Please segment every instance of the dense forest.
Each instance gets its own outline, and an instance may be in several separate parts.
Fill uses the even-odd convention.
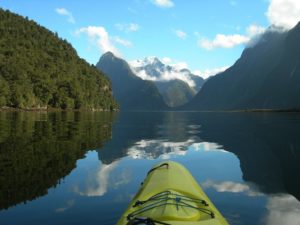
[[[90,65],[84,60],[79,58],[74,48],[65,40],[60,39],[57,34],[52,32],[32,21],[10,12],[0,9],[0,108],[7,107],[11,107],[25,109],[45,109],[49,108],[72,109],[103,110],[114,110],[119,107],[112,96],[112,91],[110,81],[100,72],[95,67]]]

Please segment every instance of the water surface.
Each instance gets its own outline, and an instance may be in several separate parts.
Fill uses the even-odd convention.
[[[221,212],[231,224],[300,224],[300,138],[300,114],[292,113],[192,113],[179,112],[143,113],[132,112],[116,114],[106,113],[54,112],[49,113],[19,112],[0,112],[0,224],[8,225],[29,224],[115,224],[138,189],[147,172],[155,163],[166,160],[174,160],[186,166]]]

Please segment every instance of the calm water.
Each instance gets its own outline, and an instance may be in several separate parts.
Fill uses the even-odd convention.
[[[115,224],[133,196],[150,168],[157,162],[169,159],[180,162],[187,167],[211,199],[231,224],[300,224],[300,114],[225,113],[124,113],[120,114],[67,112],[61,113],[2,113],[0,115],[0,225],[6,225],[71,224],[69,225]]]

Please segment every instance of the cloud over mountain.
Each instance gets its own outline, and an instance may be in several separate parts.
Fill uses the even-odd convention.
[[[213,40],[210,40],[206,38],[201,38],[198,42],[198,46],[207,50],[212,50],[216,48],[232,48],[238,45],[247,44],[260,35],[265,31],[265,28],[257,25],[256,24],[252,24],[246,28],[246,33],[245,35],[237,34],[226,35],[222,34],[217,34]]]
[[[101,52],[113,52],[115,55],[120,56],[120,52],[119,51],[113,44],[111,40],[111,38],[105,28],[101,26],[97,27],[98,26],[89,26],[87,27],[83,27],[76,31],[76,35],[77,34],[85,33],[92,41],[94,41]],[[121,42],[121,40],[118,41]]]
[[[273,25],[287,29],[287,30],[290,29],[296,25],[299,20],[300,22],[300,7],[299,0],[271,0],[266,15],[270,23]]]

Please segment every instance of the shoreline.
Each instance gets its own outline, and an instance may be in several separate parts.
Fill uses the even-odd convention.
[[[95,109],[68,109],[50,108],[23,108],[5,107],[1,107],[0,110],[0,112],[117,112],[121,110],[115,109],[111,110]]]
[[[111,110],[95,109],[70,109],[48,108],[24,108],[4,107],[0,107],[0,112],[193,112],[193,113],[197,112],[202,113],[300,113],[300,109],[251,109],[229,110],[171,110],[173,109],[167,110],[125,110],[115,109]]]

